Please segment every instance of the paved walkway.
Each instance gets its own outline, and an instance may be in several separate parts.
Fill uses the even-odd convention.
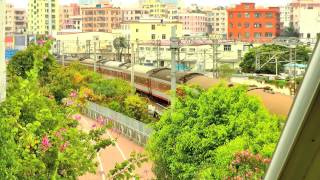
[[[118,140],[116,141],[116,146],[110,146],[105,149],[100,151],[97,155],[97,161],[99,165],[98,169],[96,174],[88,174],[79,178],[79,180],[104,180],[109,179],[104,175],[107,175],[110,170],[113,169],[116,163],[120,163],[124,161],[130,157],[131,152],[137,152],[142,153],[144,152],[144,148],[138,145],[127,138],[116,132],[108,130],[104,137]],[[135,171],[140,177],[140,179],[145,180],[149,180],[154,178],[153,174],[151,170],[152,164],[149,162],[143,164],[140,168]],[[82,115],[82,119],[80,121],[80,125],[83,130],[88,132],[96,122],[89,118]]]

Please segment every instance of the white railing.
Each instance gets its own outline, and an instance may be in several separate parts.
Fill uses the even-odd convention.
[[[82,113],[93,119],[96,119],[100,116],[106,119],[107,123],[111,124],[113,129],[137,143],[144,146],[146,144],[149,137],[152,132],[152,128],[148,126],[148,125],[129,117],[120,113],[114,111],[106,107],[101,106],[92,102],[88,102],[85,108],[83,108]]]

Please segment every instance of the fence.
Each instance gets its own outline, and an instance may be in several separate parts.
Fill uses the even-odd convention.
[[[82,112],[89,117],[93,119],[97,119],[100,116],[106,119],[108,124],[109,123],[110,123],[114,129],[115,129],[125,136],[137,143],[143,146],[146,145],[147,141],[149,137],[152,132],[152,129],[145,124],[141,122],[107,108],[91,102],[88,102],[86,108],[83,108]]]

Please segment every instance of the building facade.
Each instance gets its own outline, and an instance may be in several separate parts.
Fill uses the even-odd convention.
[[[206,14],[198,13],[183,13],[185,14],[180,14],[178,15],[179,19],[179,23],[180,21],[183,25],[183,29],[185,33],[186,34],[190,35],[197,34],[203,34],[207,33],[208,24],[208,20]]]
[[[182,32],[182,24],[178,22],[167,21],[167,20],[160,18],[144,18],[146,19],[142,19],[139,21],[129,22],[125,22],[121,24],[121,31],[119,34],[123,35],[124,37],[132,42],[137,42],[135,41],[144,42],[155,42],[161,40],[170,40],[171,34],[171,29],[173,26],[177,26],[177,30],[176,33],[178,37],[181,37],[183,33]]]
[[[296,0],[291,4],[293,11],[293,25],[296,30],[300,33],[300,38],[304,41],[315,43],[317,36],[320,32],[320,1],[316,0]]]
[[[29,2],[28,0],[28,19],[28,27],[27,32],[30,34],[51,34],[55,32],[59,31],[59,0],[51,0],[51,5],[48,4],[48,0],[40,0],[34,1],[30,0]]]
[[[134,9],[130,9],[126,8],[127,9],[121,9],[122,19],[122,21],[138,21],[145,16],[148,16],[148,12],[147,10],[138,8]]]
[[[6,4],[5,23],[6,21],[5,31],[7,35],[12,34],[18,34],[26,32],[27,24],[26,10],[24,9],[19,9],[15,8],[12,4]]]
[[[60,16],[59,21],[60,19],[60,29],[69,29],[71,24],[72,25],[73,25],[72,23],[73,21],[69,18],[73,17],[81,15],[80,14],[80,6],[78,4],[74,3],[67,5],[60,6]]]
[[[292,20],[293,16],[293,10],[291,5],[286,5],[288,6],[284,6],[280,7],[280,22],[281,30],[285,30],[283,29],[290,27],[292,24],[293,18]]]
[[[147,11],[148,11],[148,14],[152,17],[166,17],[167,13],[166,15],[166,5],[158,0],[147,0],[143,3],[142,8]]]
[[[82,5],[90,5],[102,2],[102,0],[79,0],[79,4]]]
[[[208,33],[214,35],[216,35],[221,38],[226,38],[228,29],[228,18],[226,9],[223,7],[220,7],[212,9],[208,11],[207,10],[208,22]]]
[[[278,7],[260,8],[256,8],[254,3],[242,3],[231,8],[227,8],[228,16],[228,39],[232,40],[241,41],[247,41],[252,42],[256,41],[261,42],[268,42],[280,35],[280,10]]]
[[[98,4],[95,6],[87,6],[81,7],[82,21],[82,30],[85,32],[110,32],[114,29],[120,28],[120,24],[122,20],[121,10],[117,7],[113,7],[112,4],[108,3],[100,3],[102,4]]]

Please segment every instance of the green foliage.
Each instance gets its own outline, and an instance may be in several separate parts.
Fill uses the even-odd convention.
[[[148,106],[145,100],[140,97],[136,95],[132,95],[134,96],[129,96],[125,99],[124,104],[125,108],[125,112],[128,116],[133,117],[138,120],[147,123],[149,123],[148,114]]]
[[[287,62],[289,59],[290,53],[289,52],[289,48],[281,46],[275,45],[262,45],[262,46],[251,48],[244,56],[243,60],[240,64],[240,66],[242,70],[242,72],[248,73],[252,73],[256,72],[255,65],[256,67],[256,56],[258,52],[260,55],[261,62],[260,63],[261,65],[265,63],[269,60],[271,56],[275,55],[277,53],[284,52],[288,52],[288,53],[280,53],[282,54],[276,56],[279,60],[280,61],[286,60]],[[298,46],[296,51],[297,53],[297,60],[303,61],[299,63],[304,63],[309,61],[309,54],[311,51],[308,47],[304,46]],[[258,72],[262,73],[271,74],[275,74],[276,72],[276,65],[275,63],[271,63],[266,65]],[[289,62],[285,63],[278,63],[278,70],[279,72],[283,71],[283,65],[288,63]],[[293,49],[293,53],[294,55],[294,51]]]
[[[220,66],[219,69],[219,77],[223,79],[230,79],[230,77],[231,77],[234,72],[235,74],[235,70],[231,68],[228,64],[224,64]]]
[[[235,153],[244,150],[248,149],[255,154],[259,153],[264,157],[271,157],[274,148],[280,134],[280,124],[279,119],[270,115],[257,98],[247,95],[247,88],[239,86],[229,88],[224,85],[219,85],[207,91],[203,91],[190,88],[184,88],[184,93],[179,98],[174,107],[174,110],[170,110],[162,116],[161,120],[154,125],[154,132],[148,142],[147,149],[150,154],[150,158],[154,161],[154,171],[158,179],[194,179],[197,177],[207,177],[207,179],[217,179],[229,177],[231,175],[224,171],[227,170],[233,159]]]
[[[27,78],[27,73],[33,68],[35,59],[36,59],[35,54],[34,52],[38,51],[42,49],[46,49],[46,50],[50,49],[50,44],[46,44],[43,47],[38,45],[30,44],[26,50],[20,51],[15,55],[9,63],[8,67],[8,71],[11,76],[19,76],[23,78]],[[43,56],[41,60],[43,63],[43,67],[40,69],[39,73],[40,77],[42,77],[41,81],[45,81],[47,76],[48,76],[48,72],[49,72],[55,67],[56,63],[55,59],[51,54],[47,53]]]
[[[280,36],[283,37],[297,37],[298,39],[299,35],[299,32],[296,31],[292,25],[290,27],[286,27],[283,31]]]

